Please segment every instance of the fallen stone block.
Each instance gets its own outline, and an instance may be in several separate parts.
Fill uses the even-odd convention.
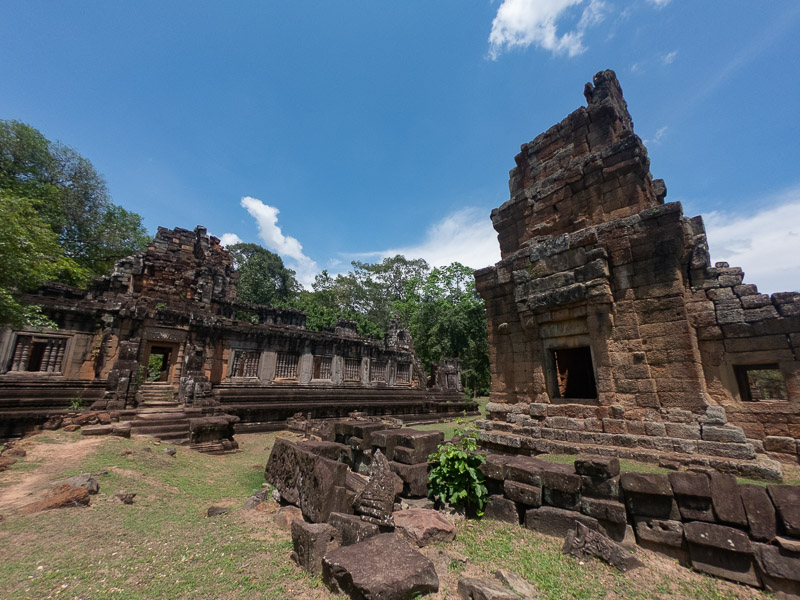
[[[90,473],[84,473],[54,482],[52,483],[54,487],[59,485],[66,484],[75,487],[84,487],[91,494],[96,494],[99,492],[100,486],[96,478]]]
[[[432,561],[410,546],[402,538],[395,534],[380,534],[357,544],[336,548],[325,555],[322,562],[322,578],[326,585],[334,592],[340,591],[355,598],[390,600],[406,600],[414,596],[438,591],[439,581]]]
[[[293,550],[291,558],[300,567],[315,575],[322,573],[322,562],[326,553],[339,547],[341,540],[338,530],[326,523],[309,523],[295,519],[291,526]]]
[[[129,438],[131,434],[131,421],[125,422],[118,422],[112,424],[112,428],[111,435],[119,437]]]
[[[753,545],[757,562],[762,572],[774,578],[790,580],[796,582],[800,582],[800,552],[794,552],[772,545],[758,543],[754,543]]]
[[[438,511],[427,509],[409,509],[395,512],[393,516],[396,529],[418,547],[423,547],[435,542],[448,542],[455,539],[456,530],[453,524]]]
[[[515,456],[500,454],[487,454],[485,463],[480,466],[480,470],[485,478],[500,481],[502,481],[506,478],[504,473],[505,465],[510,461],[516,458]]]
[[[576,522],[580,522],[593,529],[598,529],[599,525],[597,519],[582,514],[577,512],[548,506],[530,509],[525,512],[525,527],[532,530],[548,535],[564,538],[570,530],[574,529]]]
[[[525,600],[533,600],[539,596],[537,588],[531,584],[525,579],[516,573],[505,569],[498,569],[494,574],[497,579]]]
[[[403,491],[403,482],[391,469],[389,463],[380,450],[376,450],[373,455],[372,472],[363,491],[356,495],[352,505],[355,513],[364,516],[371,522],[380,526],[393,525],[392,516],[395,497]]]
[[[113,496],[122,503],[128,505],[133,504],[134,497],[138,494],[134,493],[117,493]]]
[[[574,472],[574,467],[567,465],[549,464],[546,468],[542,470],[541,479],[541,484],[542,488],[549,489],[570,494],[575,494],[579,492],[581,488],[581,477]]]
[[[368,522],[357,516],[341,513],[331,513],[328,519],[328,524],[335,528],[339,532],[341,540],[341,545],[346,546],[352,545],[363,541],[380,533],[379,527],[373,523]]]
[[[207,509],[206,514],[207,517],[211,517],[224,515],[229,513],[231,509],[228,507],[212,506]]]
[[[563,553],[579,558],[583,558],[587,556],[595,556],[623,572],[625,572],[644,565],[637,557],[629,553],[627,549],[596,530],[590,529],[583,524],[579,522],[574,530],[570,530],[566,537],[562,550]]]
[[[393,472],[399,476],[403,483],[402,495],[408,497],[425,497],[428,493],[428,479],[431,463],[424,462],[412,465],[390,461],[390,466]]]
[[[514,591],[507,589],[504,585],[497,581],[489,579],[469,578],[461,578],[458,582],[458,591],[459,597],[463,600],[519,600],[519,596]]]
[[[87,436],[92,436],[109,435],[113,433],[113,427],[110,423],[105,425],[89,425],[81,427],[81,434]]]
[[[772,541],[777,534],[777,518],[774,506],[766,489],[760,485],[746,484],[738,486],[748,523],[751,537],[756,540],[767,542]]]
[[[778,485],[768,485],[767,490],[775,507],[778,515],[784,527],[787,534],[794,537],[800,537],[800,486]]]
[[[59,508],[79,506],[88,506],[90,503],[89,491],[83,487],[76,487],[66,483],[62,483],[45,493],[43,498],[34,502],[27,504],[20,509],[19,513],[23,515],[31,514],[45,510]]]
[[[291,530],[291,524],[296,520],[303,520],[302,511],[297,507],[290,505],[282,506],[276,511],[274,519],[279,528],[286,530]]]
[[[542,470],[549,465],[542,460],[533,457],[519,456],[506,461],[504,465],[503,479],[514,481],[528,485],[540,487]]]
[[[406,464],[415,464],[427,462],[430,454],[436,451],[438,447],[444,440],[444,432],[436,431],[425,431],[406,428],[373,432],[371,438],[372,449],[380,449],[389,460]]]

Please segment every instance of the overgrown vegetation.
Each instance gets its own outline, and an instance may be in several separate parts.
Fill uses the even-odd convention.
[[[140,216],[112,203],[104,180],[89,161],[68,146],[49,140],[35,128],[17,121],[0,120],[0,244],[0,254],[5,259],[0,267],[0,323],[40,325],[49,325],[37,310],[20,304],[18,295],[53,279],[73,285],[82,285],[92,276],[106,274],[115,261],[142,248],[149,241]]]
[[[456,432],[452,440],[441,444],[437,450],[428,457],[433,466],[429,475],[429,496],[451,506],[464,508],[468,514],[483,515],[483,509],[488,498],[488,492],[480,467],[485,461],[485,455],[477,451],[478,432],[474,424]]]

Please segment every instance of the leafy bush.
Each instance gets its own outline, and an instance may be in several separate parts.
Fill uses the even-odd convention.
[[[435,463],[429,475],[429,496],[456,507],[464,507],[467,512],[482,516],[488,493],[483,476],[479,468],[485,461],[485,456],[477,451],[477,429],[474,425],[457,431],[452,441],[440,445],[436,451],[430,455],[428,460]]]

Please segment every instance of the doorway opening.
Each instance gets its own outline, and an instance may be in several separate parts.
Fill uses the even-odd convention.
[[[778,364],[766,364],[762,365],[737,365],[733,367],[742,400],[747,402],[766,401],[788,401],[788,395],[784,379]]]
[[[585,347],[553,349],[553,364],[555,368],[556,397],[568,399],[597,399],[597,392],[590,347]]]
[[[170,379],[170,373],[173,360],[173,348],[168,346],[157,346],[155,345],[150,348],[147,364],[147,370],[146,381],[151,382],[168,382]]]

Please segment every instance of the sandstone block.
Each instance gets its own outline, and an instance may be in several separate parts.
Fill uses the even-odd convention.
[[[769,452],[774,452],[788,454],[797,454],[798,450],[798,441],[791,437],[779,436],[766,436],[763,441],[764,443],[764,449]]]
[[[684,532],[683,525],[680,521],[659,519],[637,516],[634,520],[636,534],[639,540],[649,542],[655,544],[660,544],[669,546],[679,548],[683,545]]]
[[[505,465],[515,457],[509,455],[499,454],[488,454],[486,457],[486,461],[480,468],[480,469],[485,478],[503,481],[505,477]]]
[[[672,490],[675,495],[696,496],[711,499],[711,488],[708,476],[705,474],[690,472],[678,472],[676,473],[670,473],[668,477]]]
[[[525,527],[532,530],[548,535],[559,537],[565,537],[569,531],[574,529],[576,522],[580,522],[590,528],[595,529],[599,527],[598,521],[592,517],[573,511],[547,506],[530,509],[525,512]]]
[[[610,539],[598,531],[589,528],[578,521],[575,530],[568,532],[561,552],[580,558],[587,556],[595,556],[623,572],[642,566],[644,565],[638,558],[628,552],[626,548]]]
[[[757,485],[748,484],[739,486],[742,502],[745,509],[751,536],[756,540],[768,542],[772,541],[777,534],[777,518],[774,506],[766,489]]]
[[[341,541],[338,531],[328,523],[309,523],[299,520],[294,520],[291,525],[293,551],[291,556],[297,565],[313,574],[321,574],[323,556],[329,551],[339,546]]]
[[[402,495],[409,497],[425,497],[428,493],[428,477],[431,463],[422,463],[411,465],[391,461],[389,464],[393,472],[399,476],[403,483],[403,488]]]
[[[726,413],[724,407],[715,405],[707,406],[705,416],[703,420],[703,425],[711,425],[722,426],[727,423]]]
[[[743,526],[747,526],[747,518],[742,500],[739,486],[734,475],[714,472],[709,474],[713,509],[716,516],[720,522]]]
[[[88,506],[90,503],[89,490],[84,487],[79,487],[73,486],[68,483],[63,483],[56,486],[47,492],[42,499],[30,503],[20,508],[19,513],[25,515],[56,508],[83,506]]]
[[[755,555],[761,571],[772,577],[800,582],[800,552],[793,552],[771,545],[759,543],[754,543]]]
[[[505,587],[499,582],[494,580],[466,577],[459,579],[457,588],[459,596],[462,600],[519,600],[519,596],[513,591]]]
[[[542,500],[542,488],[510,480],[504,481],[504,493],[507,498],[515,502],[528,506],[536,507],[541,506]]]
[[[589,497],[594,498],[612,500],[619,500],[621,497],[620,476],[619,475],[606,480],[601,480],[586,476],[581,477],[582,482],[581,486],[582,494]]]
[[[697,570],[728,579],[759,587],[761,583],[756,569],[751,542],[744,532],[730,527],[708,523],[693,522],[684,524],[684,532],[689,548],[692,564]]]
[[[729,443],[705,441],[697,441],[697,453],[734,459],[744,459],[746,460],[755,458],[755,450],[750,444],[742,443]]]
[[[554,464],[549,463],[542,469],[541,476],[541,484],[543,488],[566,493],[576,493],[580,491],[581,481],[581,477],[575,473],[573,466]]]
[[[343,546],[347,546],[361,542],[380,533],[379,526],[364,520],[357,516],[343,513],[331,513],[328,518],[328,524],[338,531],[339,537]]]
[[[393,516],[396,530],[403,534],[406,538],[419,547],[423,547],[435,542],[448,542],[455,539],[456,531],[454,525],[439,512],[431,509],[414,508],[395,512]]]
[[[617,476],[620,472],[619,459],[615,457],[582,457],[577,459],[574,463],[575,470],[577,474],[600,480],[605,480]]]
[[[334,592],[341,591],[353,598],[378,598],[388,600],[405,600],[416,595],[422,595],[438,591],[439,583],[433,563],[419,552],[411,547],[396,534],[380,534],[357,544],[341,547],[328,552],[323,559],[322,572],[323,581]]]
[[[504,478],[533,486],[541,486],[541,479],[542,469],[548,467],[549,463],[537,458],[523,456],[519,456],[511,459],[505,463],[504,474]]]
[[[731,443],[746,443],[746,438],[742,428],[735,426],[727,425],[723,426],[709,425],[702,426],[702,439],[708,441]]]
[[[514,524],[520,524],[520,517],[515,502],[499,495],[491,495],[484,508],[484,517],[487,518]]]
[[[623,473],[620,480],[621,486],[624,491],[633,493],[671,497],[673,494],[670,482],[667,475],[639,473]]]
[[[303,520],[302,511],[298,508],[291,505],[287,505],[279,508],[275,514],[274,520],[279,527],[284,530],[291,530],[291,525],[294,520]]]
[[[626,523],[626,512],[624,504],[614,501],[582,497],[580,501],[580,510],[582,513],[600,520],[615,523]]]
[[[767,490],[775,507],[780,520],[782,523],[787,534],[791,536],[800,538],[800,486],[780,485],[768,485]]]
[[[691,440],[701,440],[701,435],[700,426],[696,424],[684,423],[665,423],[666,433],[667,437]]]

